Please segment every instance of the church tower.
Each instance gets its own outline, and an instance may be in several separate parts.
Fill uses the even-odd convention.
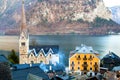
[[[23,64],[27,63],[28,54],[29,48],[29,37],[28,30],[26,24],[26,19],[24,5],[24,0],[22,0],[22,10],[21,23],[20,31],[19,44],[19,64]]]

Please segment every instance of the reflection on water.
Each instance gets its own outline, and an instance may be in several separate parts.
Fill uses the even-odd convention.
[[[41,36],[30,36],[30,44],[31,44],[33,40],[37,40],[35,41],[40,45],[59,45],[60,49],[60,51],[66,55],[66,58],[68,58],[68,55],[70,51],[75,49],[76,46],[80,46],[82,44],[89,45],[87,46],[92,46],[93,48],[93,49],[97,50],[100,54],[104,55],[110,51],[112,51],[116,53],[120,56],[120,35],[114,35],[98,36],[88,36],[72,35],[43,35]],[[7,50],[16,49],[14,50],[18,51],[18,41],[19,37],[17,36],[0,36],[0,50]]]

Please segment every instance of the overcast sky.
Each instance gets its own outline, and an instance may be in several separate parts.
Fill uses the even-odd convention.
[[[120,6],[120,0],[103,0],[106,6],[107,7]]]

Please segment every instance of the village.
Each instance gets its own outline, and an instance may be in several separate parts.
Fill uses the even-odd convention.
[[[59,59],[59,54],[55,53],[54,50],[56,48],[50,48],[49,47],[48,52],[45,53],[45,47],[43,50],[43,48],[37,53],[33,51],[32,53],[28,54],[26,61],[23,61],[26,63],[18,64],[11,64],[10,61],[8,61],[6,57],[2,55],[0,57],[0,78],[6,79],[7,77],[7,80],[120,80],[120,57],[115,54],[116,53],[110,52],[101,59],[99,57],[99,53],[91,48],[93,47],[87,46],[82,44],[82,45],[78,47],[77,46],[75,50],[71,51],[70,52],[69,57],[70,58],[65,60],[69,60],[69,66],[65,66],[59,62],[60,58]],[[36,58],[38,58],[39,56],[40,60]],[[37,61],[35,60],[39,60],[39,62]],[[48,57],[49,55],[49,59]],[[29,63],[30,62],[32,63]]]
[[[116,53],[109,51],[101,60],[100,57],[100,53],[92,48],[91,46],[83,44],[80,45],[82,46],[76,46],[76,48],[75,49],[70,51],[69,54],[69,58],[64,60],[68,60],[68,64],[70,65],[66,66],[60,62],[60,57],[61,55],[59,53],[59,46],[57,45],[49,45],[31,46],[29,44],[29,35],[26,23],[26,20],[24,6],[24,0],[22,3],[22,20],[20,28],[19,45],[19,64],[12,64],[5,56],[1,55],[0,58],[0,79],[5,80],[120,80],[120,57],[116,55]]]

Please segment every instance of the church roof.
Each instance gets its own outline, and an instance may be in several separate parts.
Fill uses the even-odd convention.
[[[46,57],[49,53],[56,54],[57,54],[59,50],[59,46],[57,45],[43,45],[41,46],[30,46],[29,49],[30,47],[29,53],[32,53],[36,56],[38,56],[41,51]]]
[[[24,0],[22,0],[22,10],[21,14],[22,12],[21,21],[21,34],[22,32],[27,39],[28,37],[28,31],[26,23],[26,18],[24,6]]]

